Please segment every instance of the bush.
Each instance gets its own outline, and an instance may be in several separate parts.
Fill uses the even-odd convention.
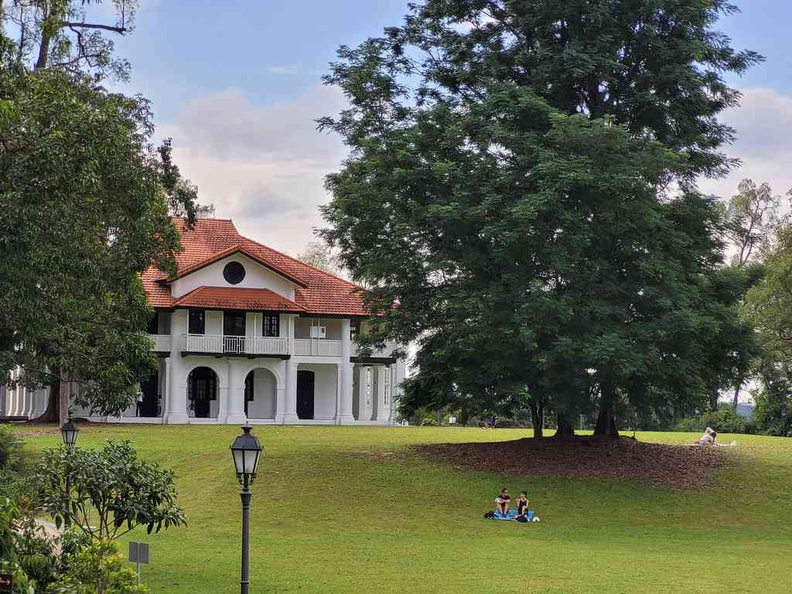
[[[143,585],[138,586],[136,575],[127,565],[114,542],[106,542],[93,543],[75,553],[66,555],[64,560],[65,570],[58,580],[50,585],[46,591],[51,594],[94,594],[99,591],[108,594],[144,594],[150,591]]]
[[[751,434],[756,433],[757,428],[755,423],[752,419],[743,417],[739,415],[730,407],[713,412],[708,412],[698,416],[685,418],[679,421],[674,428],[675,431],[688,432],[703,432],[708,426],[719,433],[734,433]]]
[[[0,425],[0,471],[17,471],[20,469],[22,460],[22,441],[6,426]]]

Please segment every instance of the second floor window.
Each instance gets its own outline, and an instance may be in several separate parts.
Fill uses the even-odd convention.
[[[149,319],[147,330],[148,334],[159,334],[159,312],[155,311],[153,317]]]
[[[263,324],[262,329],[264,337],[279,337],[279,314],[263,314]]]
[[[189,309],[189,334],[205,334],[205,310],[197,309]]]

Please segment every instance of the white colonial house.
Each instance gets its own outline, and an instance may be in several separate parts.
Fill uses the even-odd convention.
[[[177,257],[178,273],[172,277],[153,267],[143,274],[143,284],[155,313],[149,327],[152,348],[158,359],[158,368],[141,387],[142,403],[131,406],[119,418],[91,417],[87,411],[74,410],[74,415],[99,421],[157,423],[254,423],[395,424],[395,405],[405,373],[405,361],[395,356],[396,344],[364,357],[354,342],[355,335],[366,331],[366,312],[357,286],[241,236],[230,220],[200,219],[192,229],[177,219],[184,250]],[[28,391],[21,387],[0,392],[0,416],[34,417],[46,407],[46,390]]]

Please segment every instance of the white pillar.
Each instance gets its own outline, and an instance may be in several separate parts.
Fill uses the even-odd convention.
[[[388,401],[387,411],[388,417],[388,423],[392,425],[396,423],[396,399],[395,395],[396,391],[396,365],[392,364],[389,368],[390,374],[390,382],[388,388],[388,395],[387,393]]]
[[[351,353],[352,349],[351,338],[351,325],[349,319],[342,319],[341,324],[341,362],[339,366],[341,374],[340,382],[341,390],[338,412],[336,420],[336,424],[345,424],[354,422],[354,417],[352,413],[353,387],[353,363],[351,363]]]
[[[221,400],[218,415],[218,421],[230,424],[244,424],[247,420],[244,410],[244,394],[245,378],[241,376],[237,360],[229,359],[227,370],[228,381],[227,392],[227,401],[226,406]],[[222,417],[225,410],[225,418]]]
[[[186,378],[181,378],[182,372],[181,366],[179,360],[170,357],[166,360],[167,376],[166,411],[164,415],[163,422],[169,424],[184,424],[188,422],[186,385]]]
[[[279,378],[276,390],[276,408],[274,422],[277,424],[283,424],[285,421],[286,399],[286,387],[288,380],[288,368],[289,360],[283,360],[279,365],[278,372]]]
[[[393,395],[391,407],[392,409],[392,419],[395,424],[396,418],[396,410],[398,407],[398,402],[401,396],[402,392],[401,384],[405,378],[406,372],[406,359],[397,359],[393,369],[394,373],[392,377],[392,387]]]
[[[290,359],[286,363],[286,385],[284,409],[283,419],[283,423],[287,424],[296,423],[299,421],[296,410],[297,398],[297,376],[298,364],[294,360]]]
[[[375,408],[375,420],[383,423],[388,421],[389,417],[389,411],[386,402],[386,396],[385,391],[386,387],[385,382],[385,377],[386,367],[383,365],[379,365],[374,368],[376,381],[375,382],[376,389]]]

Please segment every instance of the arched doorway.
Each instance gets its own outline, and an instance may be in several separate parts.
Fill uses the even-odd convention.
[[[140,410],[135,413],[142,417],[158,417],[160,412],[159,375],[159,370],[154,370],[146,381],[141,383],[140,389],[143,396],[143,402],[141,403]]]
[[[208,418],[217,416],[217,401],[218,383],[217,376],[211,368],[205,367],[197,367],[188,375],[188,401],[190,416],[197,418]]]
[[[245,384],[245,397],[244,408],[246,416],[251,419],[274,419],[276,414],[277,398],[277,380],[273,373],[269,370],[265,368],[257,368],[249,372],[246,377]]]
[[[299,370],[297,373],[297,396],[296,411],[299,419],[314,419],[315,389],[315,375],[313,371],[307,370]]]

